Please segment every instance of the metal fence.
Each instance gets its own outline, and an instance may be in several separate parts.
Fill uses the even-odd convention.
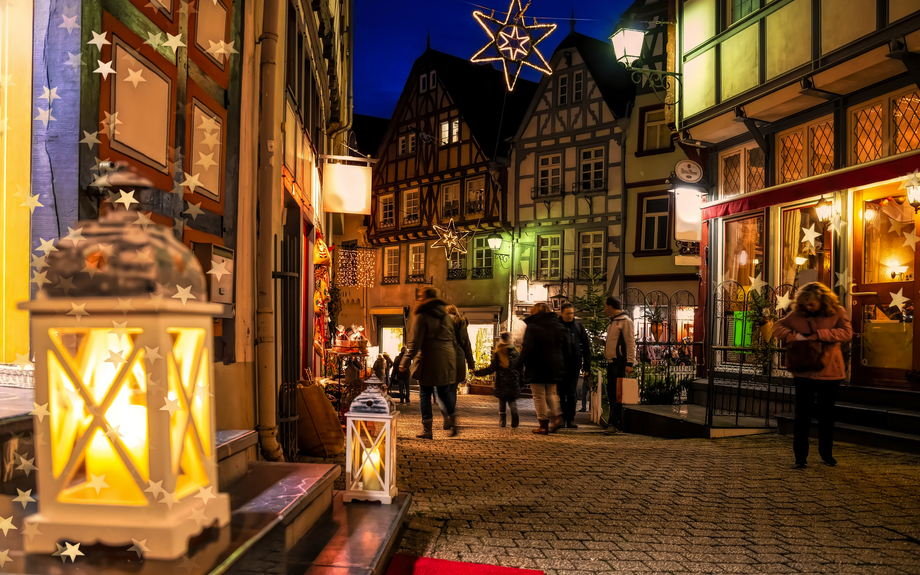
[[[281,353],[278,375],[280,380],[277,411],[278,437],[285,457],[288,461],[295,460],[298,454],[297,427],[298,423],[297,402],[297,386],[300,379],[300,336],[301,282],[300,276],[301,248],[299,238],[286,237],[281,241],[280,252],[280,270],[273,272],[273,277],[277,283],[280,313],[276,314],[276,341],[280,341]]]

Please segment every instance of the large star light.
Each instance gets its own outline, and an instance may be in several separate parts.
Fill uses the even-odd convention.
[[[489,36],[490,41],[470,59],[474,63],[483,63],[501,61],[508,90],[513,91],[523,66],[528,66],[542,73],[552,75],[552,69],[536,46],[548,37],[556,28],[556,24],[538,24],[534,17],[532,25],[527,25],[524,14],[530,5],[530,0],[522,6],[521,0],[512,0],[504,21],[494,18],[494,10],[489,16],[480,10],[474,11],[473,16]]]
[[[439,237],[432,245],[432,247],[444,247],[447,253],[448,259],[455,251],[463,254],[467,253],[465,238],[469,235],[470,232],[457,230],[453,219],[451,219],[446,227],[434,223],[433,227]]]

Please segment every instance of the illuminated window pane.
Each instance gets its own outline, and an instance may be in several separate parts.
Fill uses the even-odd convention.
[[[804,207],[784,210],[782,214],[782,263],[780,284],[803,285],[812,281],[819,281],[828,286],[833,285],[831,228],[824,230],[824,224],[819,220],[813,205]],[[806,241],[803,230],[810,230],[813,224],[816,232],[824,232],[814,239],[814,245]]]
[[[722,196],[732,196],[741,193],[741,154],[739,153],[723,157],[721,169],[722,173]]]
[[[908,281],[914,275],[914,253],[909,243],[905,246],[904,233],[913,230],[914,212],[906,200],[906,195],[901,195],[894,198],[870,201],[864,204],[864,283],[878,283]]]
[[[811,160],[811,175],[818,175],[830,172],[834,169],[834,126],[833,121],[828,121],[811,127],[809,132]]]
[[[920,92],[913,93],[896,99],[893,104],[893,118],[895,153],[900,153],[920,149]]]
[[[795,181],[805,177],[805,153],[803,137],[802,133],[797,131],[780,138],[780,183],[785,183]]]
[[[871,107],[854,113],[853,132],[853,147],[856,164],[867,162],[881,158],[883,146],[882,131],[882,104]]]
[[[744,287],[751,286],[750,278],[756,278],[759,274],[762,280],[767,281],[762,275],[764,270],[764,216],[755,216],[726,222],[724,228],[724,257],[723,261],[724,279],[734,281]]]

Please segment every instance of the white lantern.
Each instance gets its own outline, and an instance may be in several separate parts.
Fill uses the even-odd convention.
[[[382,394],[379,387],[380,381],[373,376],[367,380],[368,388],[354,399],[347,415],[346,486],[344,501],[362,500],[375,501],[390,504],[397,495],[396,478],[396,445],[398,413],[391,399]]]
[[[78,223],[77,239],[62,239],[48,258],[47,283],[34,301],[19,305],[30,312],[35,359],[35,391],[34,432],[45,439],[36,443],[39,512],[24,519],[26,524],[36,526],[38,535],[23,540],[28,553],[53,553],[59,540],[120,546],[146,540],[144,555],[154,559],[176,559],[187,552],[189,539],[212,525],[225,526],[230,518],[229,496],[217,492],[213,395],[213,317],[222,306],[206,302],[204,275],[195,257],[164,228],[140,221],[137,212],[120,211],[102,220]]]
[[[633,66],[636,61],[640,59],[645,37],[645,31],[636,29],[631,27],[624,27],[613,33],[610,37],[614,50],[617,61],[627,67]]]

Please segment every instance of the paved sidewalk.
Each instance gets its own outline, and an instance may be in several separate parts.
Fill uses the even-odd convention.
[[[667,440],[631,435],[608,437],[579,413],[580,428],[543,437],[530,434],[535,422],[531,400],[522,400],[522,428],[497,428],[497,401],[492,397],[460,396],[461,436],[449,440],[436,423],[435,441],[414,440],[421,427],[416,394],[410,406],[400,406],[399,487],[413,493],[412,519],[399,552],[447,559],[545,570],[548,575],[603,573],[920,573],[920,458],[841,444],[834,452],[841,465],[833,469],[822,466],[814,445],[809,469],[793,470],[790,438],[768,435],[716,440]]]

